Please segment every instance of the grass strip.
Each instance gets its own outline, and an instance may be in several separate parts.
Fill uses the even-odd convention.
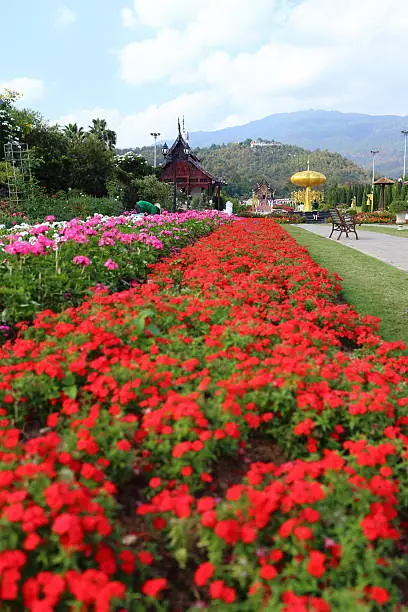
[[[374,232],[392,235],[392,236],[403,237],[408,238],[408,224],[404,229],[400,230],[392,227],[388,227],[368,225],[362,225],[361,230]]]
[[[308,231],[294,226],[286,226],[286,230],[300,244],[308,248],[312,257],[318,264],[332,272],[337,272],[342,279],[342,294],[345,300],[354,307],[361,314],[375,316],[381,318],[380,331],[383,338],[389,341],[400,340],[408,343],[408,274],[375,258],[319,236]]]

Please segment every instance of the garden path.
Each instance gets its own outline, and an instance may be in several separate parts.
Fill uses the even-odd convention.
[[[403,270],[408,273],[408,241],[398,237],[386,234],[370,232],[357,227],[357,232],[360,240],[356,240],[354,234],[350,234],[348,238],[343,234],[338,242],[344,245],[377,258],[386,263]],[[332,226],[327,224],[299,224],[298,227],[312,232],[323,237],[329,238]],[[338,233],[334,233],[331,239],[337,242]]]

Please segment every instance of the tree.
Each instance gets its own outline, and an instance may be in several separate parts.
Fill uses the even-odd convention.
[[[49,126],[44,122],[35,124],[27,135],[25,139],[30,149],[30,159],[32,167],[32,173],[42,187],[51,193],[67,189],[70,185],[71,160],[70,151],[70,143],[58,126]]]
[[[97,118],[92,120],[92,124],[89,128],[89,132],[95,136],[100,140],[105,143],[106,147],[112,151],[115,149],[117,139],[116,132],[107,128],[107,124],[106,120]]]
[[[75,143],[84,141],[86,137],[86,133],[83,127],[78,127],[77,123],[70,123],[66,126],[64,126],[63,131],[66,137],[71,141]]]
[[[46,123],[44,119],[39,112],[31,109],[25,108],[21,109],[13,106],[10,111],[11,115],[15,122],[20,128],[20,138],[21,142],[28,143],[31,131],[45,125]]]
[[[94,135],[90,135],[82,142],[78,142],[70,146],[69,150],[70,174],[69,179],[71,187],[82,190],[87,194],[99,197],[107,195],[107,182],[112,177],[114,170],[114,156],[112,152],[106,148],[106,145]]]
[[[169,210],[171,206],[172,192],[172,186],[158,180],[156,176],[150,175],[142,178],[133,180],[130,184],[124,187],[123,196],[123,201],[126,209],[130,210],[134,209],[136,203],[140,200],[146,200],[152,203],[161,203],[162,207]]]
[[[4,145],[11,142],[19,142],[21,130],[12,115],[13,103],[20,96],[17,93],[6,89],[0,96],[0,160],[4,159]]]
[[[127,154],[115,157],[115,164],[118,170],[118,176],[119,180],[123,180],[124,183],[128,183],[132,180],[155,174],[156,170],[143,156],[134,152],[129,152]]]

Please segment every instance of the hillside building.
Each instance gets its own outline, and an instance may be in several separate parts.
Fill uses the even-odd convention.
[[[254,190],[253,195],[261,203],[265,204],[270,203],[273,199],[273,191],[271,185],[266,181],[260,181],[256,186]]]

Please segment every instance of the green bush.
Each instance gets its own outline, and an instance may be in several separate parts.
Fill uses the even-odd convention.
[[[122,198],[124,207],[127,210],[134,210],[136,203],[140,200],[145,200],[154,203],[159,202],[164,210],[171,210],[172,194],[172,186],[162,182],[154,175],[150,175],[139,179],[132,180],[130,184],[124,185]]]
[[[231,198],[230,199],[233,203],[233,213],[239,216],[245,216],[248,211],[248,206],[244,204],[241,204],[238,200]]]
[[[389,208],[389,211],[395,214],[396,213],[405,212],[403,211],[408,211],[408,202],[405,200],[393,200]]]
[[[78,192],[71,193],[61,193],[51,196],[42,193],[34,199],[26,201],[22,206],[24,214],[33,222],[43,220],[45,216],[53,215],[57,221],[67,221],[73,218],[85,218],[93,215],[97,213],[104,215],[113,216],[120,215],[123,211],[123,205],[121,201],[117,199],[108,197],[100,198],[85,195]]]
[[[265,214],[250,212],[242,212],[239,216],[243,218],[249,218],[270,219],[278,223],[291,223],[296,224],[305,222],[305,218],[301,215],[288,213],[269,213]]]

